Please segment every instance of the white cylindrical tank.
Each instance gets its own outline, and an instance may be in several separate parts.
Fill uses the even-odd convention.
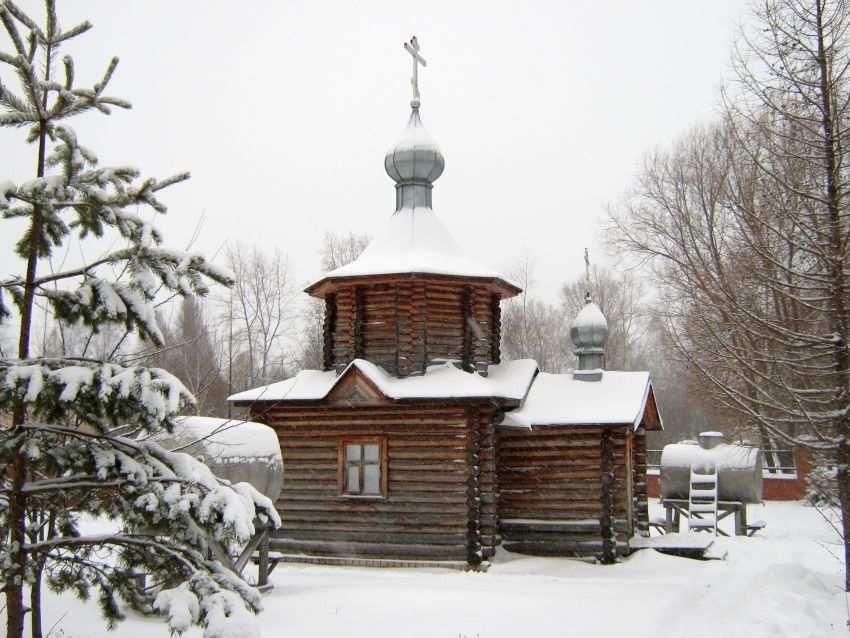
[[[173,433],[157,435],[154,440],[167,449],[185,452],[206,464],[217,477],[234,483],[247,482],[274,502],[281,492],[283,481],[283,465],[279,441],[273,429],[263,424],[247,421],[195,416],[186,416],[177,418],[177,425]]]
[[[700,435],[700,442],[686,442],[664,446],[660,463],[661,487],[661,498],[678,499],[688,499],[690,487],[690,471],[692,467],[698,470],[710,466],[716,466],[718,475],[718,499],[722,501],[739,501],[745,503],[760,503],[762,498],[762,461],[761,450],[750,446],[726,444],[722,442],[722,434],[714,432],[705,432]]]

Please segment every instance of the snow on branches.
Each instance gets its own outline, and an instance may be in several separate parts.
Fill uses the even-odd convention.
[[[50,423],[67,423],[71,417],[106,434],[119,425],[126,425],[152,433],[164,427],[170,430],[173,424],[172,419],[183,407],[194,403],[194,398],[177,378],[163,369],[134,366],[126,367],[114,363],[66,360],[62,359],[38,359],[23,361],[0,359],[0,411],[11,411],[14,405],[22,403],[28,407],[30,417]]]
[[[184,295],[208,293],[207,279],[223,284],[231,281],[229,274],[207,262],[201,255],[159,248],[162,237],[158,230],[134,211],[139,205],[147,205],[160,214],[167,210],[157,198],[158,191],[188,178],[187,172],[164,180],[140,179],[138,169],[128,167],[98,168],[95,154],[79,144],[73,131],[64,124],[52,128],[53,149],[47,160],[47,166],[56,168],[58,172],[17,185],[7,182],[0,189],[0,214],[7,218],[31,218],[38,209],[40,225],[24,234],[15,246],[18,254],[25,259],[33,241],[37,244],[39,257],[47,257],[75,231],[81,240],[88,236],[103,237],[110,229],[128,243],[126,247],[106,254],[79,267],[27,280],[23,276],[0,281],[0,290],[6,289],[19,304],[28,283],[45,299],[59,320],[95,327],[107,322],[123,324],[128,330],[138,330],[141,337],[161,344],[162,337],[155,321],[153,299],[161,289]],[[96,274],[106,267],[126,274],[127,282],[114,282]],[[74,283],[77,289],[57,288],[57,282]],[[8,313],[0,297],[0,318]]]
[[[6,601],[7,633],[11,638],[23,636],[26,592],[34,635],[40,635],[40,590],[43,579],[56,591],[72,590],[83,597],[96,590],[103,614],[110,626],[123,616],[121,600],[143,612],[159,610],[169,617],[173,631],[182,632],[195,623],[206,627],[209,637],[241,635],[246,618],[260,609],[259,593],[211,556],[228,563],[226,554],[255,534],[255,523],[271,528],[281,523],[272,503],[247,484],[232,485],[215,477],[206,466],[187,455],[167,451],[149,439],[159,431],[172,431],[176,415],[195,400],[182,383],[163,369],[121,365],[109,360],[31,358],[30,336],[37,299],[61,326],[84,326],[94,333],[116,325],[144,340],[162,344],[154,310],[158,296],[206,294],[211,283],[230,284],[232,278],[200,255],[161,247],[163,238],[150,220],[167,210],[159,195],[163,189],[188,179],[188,172],[163,179],[146,178],[133,166],[100,166],[95,151],[83,146],[66,120],[87,111],[131,107],[126,101],[104,94],[119,61],[112,57],[101,80],[90,87],[76,87],[74,60],[58,53],[66,42],[92,28],[86,21],[63,31],[52,0],[46,0],[44,24],[36,23],[11,0],[0,1],[0,19],[12,49],[0,52],[0,127],[25,128],[37,156],[33,178],[17,183],[0,180],[0,220],[16,220],[25,229],[13,246],[22,261],[21,274],[0,280],[0,321],[11,319],[10,300],[17,308],[20,321],[17,358],[0,358],[0,414],[12,416],[11,424],[0,426],[0,569]],[[93,238],[103,238],[104,253],[58,270],[44,263],[58,249]],[[78,525],[84,514],[112,521],[109,533],[87,535]],[[139,585],[138,573],[148,574],[149,587]]]
[[[187,618],[206,627],[208,636],[225,635],[229,622],[243,626],[260,607],[259,594],[237,575],[208,558],[214,543],[230,551],[248,541],[255,532],[255,522],[276,528],[281,522],[272,502],[247,483],[231,485],[216,478],[204,464],[184,453],[166,451],[156,443],[37,423],[24,423],[13,432],[0,432],[0,467],[5,467],[14,448],[24,453],[32,477],[23,486],[31,511],[51,512],[42,530],[32,531],[23,547],[29,558],[25,579],[31,583],[36,565],[45,565],[44,574],[50,587],[59,591],[72,589],[85,598],[96,588],[106,617],[111,624],[124,616],[119,598],[141,611],[159,610],[168,615],[173,630],[181,632],[188,628],[186,614],[177,612],[176,604],[186,600],[196,600],[196,610]],[[116,531],[103,534],[81,535],[76,518],[81,512],[116,520]],[[0,542],[0,574],[6,583],[16,575],[8,558],[13,546]],[[150,573],[153,587],[140,589],[132,575]],[[0,500],[0,524],[8,512]],[[183,597],[170,595],[171,591],[183,592]]]

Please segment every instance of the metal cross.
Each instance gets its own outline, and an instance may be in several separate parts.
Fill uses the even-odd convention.
[[[413,36],[410,41],[404,43],[404,48],[413,56],[413,73],[411,79],[411,84],[413,92],[413,96],[410,103],[412,108],[417,109],[421,103],[418,82],[418,65],[427,66],[427,62],[419,53],[420,48],[416,36]]]
[[[584,253],[584,257],[586,268],[586,290],[585,303],[590,303],[591,299],[590,288],[590,266],[589,253],[587,248],[585,246]]]

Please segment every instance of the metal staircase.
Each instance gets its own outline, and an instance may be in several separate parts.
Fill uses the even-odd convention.
[[[717,466],[712,465],[701,467],[698,473],[693,466],[690,471],[690,478],[688,524],[689,531],[707,531],[717,536]]]

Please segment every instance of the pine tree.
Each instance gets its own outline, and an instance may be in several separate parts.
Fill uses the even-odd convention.
[[[0,126],[25,129],[36,150],[35,178],[23,183],[0,182],[0,216],[24,221],[27,229],[14,248],[23,263],[23,274],[0,281],[0,321],[19,323],[17,357],[0,357],[0,415],[11,415],[11,425],[0,428],[0,580],[4,583],[8,638],[22,637],[27,586],[31,592],[33,636],[39,636],[41,579],[54,591],[73,591],[84,598],[94,592],[110,627],[123,616],[120,599],[142,611],[160,610],[178,633],[195,624],[206,626],[208,636],[223,635],[229,622],[240,622],[260,605],[257,591],[208,557],[214,545],[227,549],[251,536],[255,514],[264,522],[279,522],[271,503],[246,484],[231,486],[220,483],[205,466],[184,454],[168,452],[144,438],[174,425],[173,416],[194,398],[176,378],[164,370],[84,358],[30,358],[30,336],[36,298],[60,321],[97,330],[116,323],[157,344],[163,340],[155,320],[153,301],[159,291],[185,296],[206,293],[209,282],[230,283],[229,277],[200,256],[162,248],[162,236],[138,211],[166,212],[158,193],[188,177],[187,173],[162,180],[143,178],[134,167],[100,167],[94,153],[80,144],[67,119],[94,109],[108,115],[112,107],[129,108],[128,102],[104,94],[118,61],[111,60],[101,81],[88,89],[76,86],[72,57],[59,57],[60,47],[91,28],[87,22],[63,31],[57,18],[54,0],[46,0],[46,21],[41,27],[10,0],[2,0],[0,16],[13,50],[0,52],[0,69],[11,70],[18,87],[12,90],[5,74],[0,77]],[[120,247],[72,268],[44,274],[44,262],[57,247],[102,236]],[[114,520],[113,531],[93,535],[82,532],[78,521],[86,513]],[[151,588],[142,588],[134,575],[140,570],[150,575]]]

